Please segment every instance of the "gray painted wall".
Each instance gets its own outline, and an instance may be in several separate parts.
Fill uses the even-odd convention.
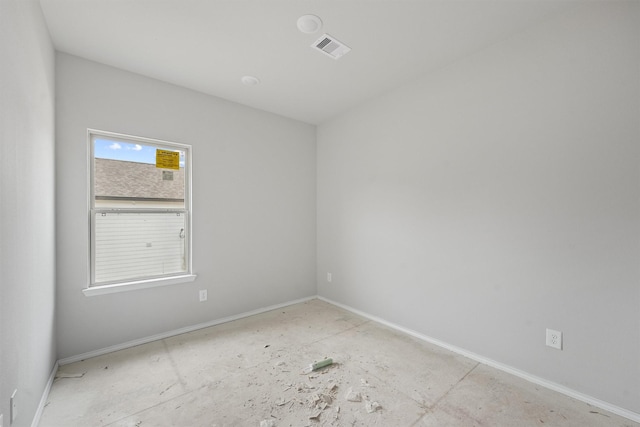
[[[0,413],[4,414],[4,426],[10,425],[9,401],[14,388],[18,390],[17,401],[18,415],[12,427],[30,426],[56,359],[54,328],[55,322],[55,280],[54,123],[54,53],[38,2],[34,0],[0,0],[0,164]]]
[[[59,358],[64,358],[140,338],[316,294],[316,249],[315,238],[316,212],[315,127],[65,54],[58,53],[56,58],[57,166],[57,277]],[[81,291],[87,286],[88,242],[87,128],[91,128],[188,144],[193,146],[193,267],[198,277],[196,282],[87,298]],[[199,289],[208,289],[209,301],[198,302]]]
[[[528,31],[431,74],[318,127],[318,294],[445,342],[640,414],[640,76],[640,1],[585,3]],[[545,327],[564,332],[564,351],[545,348]],[[326,272],[333,272],[332,283],[326,282]]]

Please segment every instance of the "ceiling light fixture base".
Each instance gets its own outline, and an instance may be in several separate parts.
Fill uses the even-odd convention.
[[[315,33],[322,28],[322,20],[318,16],[309,14],[310,15],[304,15],[300,17],[297,21],[297,26],[300,31],[304,33],[309,34]]]

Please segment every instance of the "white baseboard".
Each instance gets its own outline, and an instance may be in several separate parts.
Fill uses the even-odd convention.
[[[316,299],[316,296],[311,296],[250,311],[235,315],[174,330],[146,337],[100,349],[95,350],[81,354],[60,359],[57,363],[61,366],[94,357],[125,349],[155,341],[213,326],[233,321],[296,304]]]
[[[433,338],[403,327],[367,313],[318,295],[317,298],[321,300],[381,324],[419,339],[446,349],[481,363],[516,376],[546,388],[563,394],[575,399],[626,418],[633,421],[640,423],[640,414],[636,413],[566,387],[493,360]]]
[[[42,414],[47,402],[50,391],[56,375],[58,369],[59,363],[56,361],[50,374],[49,380],[46,385],[32,422],[31,427],[38,427]]]

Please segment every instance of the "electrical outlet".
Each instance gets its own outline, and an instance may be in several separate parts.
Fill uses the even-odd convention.
[[[562,332],[549,329],[546,329],[546,345],[550,347],[555,348],[559,350],[562,350]]]
[[[16,401],[17,389],[15,389],[11,396],[10,401],[10,425],[14,423],[16,419],[17,415],[17,403]]]
[[[332,273],[327,273],[327,282],[330,282],[328,283],[332,282]]]
[[[199,293],[199,301],[202,302],[207,301],[207,290],[200,290]]]

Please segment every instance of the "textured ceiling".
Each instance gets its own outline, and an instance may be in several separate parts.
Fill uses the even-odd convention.
[[[315,0],[40,0],[54,44],[58,50],[312,124],[318,124],[365,101],[517,33],[577,3],[573,1],[509,0]],[[342,58],[335,61],[309,46],[326,31],[353,49]],[[318,34],[303,34],[295,27],[298,17],[305,14],[317,14],[325,23]],[[243,75],[255,75],[262,82],[256,86],[244,86],[240,80]]]

